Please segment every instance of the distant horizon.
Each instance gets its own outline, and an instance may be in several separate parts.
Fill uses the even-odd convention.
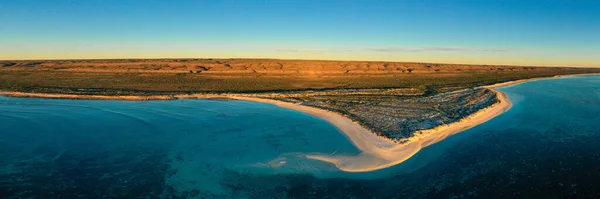
[[[457,65],[471,65],[475,66],[479,65],[486,66],[510,66],[533,67],[553,67],[576,68],[600,68],[600,66],[579,66],[557,65],[527,65],[505,64],[496,64],[474,63],[461,63],[439,62],[406,61],[398,61],[376,60],[348,60],[326,59],[309,59],[287,58],[260,58],[238,57],[163,57],[153,58],[131,57],[125,58],[69,58],[63,59],[59,58],[43,59],[0,59],[0,61],[49,61],[72,60],[126,60],[130,59],[153,60],[157,60],[194,59],[212,59],[225,60],[229,59],[233,60],[237,59],[262,60],[277,60],[300,61],[320,61],[343,62],[380,62],[403,63],[413,63],[434,64]]]
[[[244,57],[256,59],[271,58],[276,59],[378,61],[469,64],[476,65],[600,67],[600,12],[600,2],[594,1],[542,0],[520,1],[447,1],[443,0],[403,1],[384,0],[380,1],[344,0],[321,1],[311,0],[291,0],[287,1],[259,0],[232,1],[228,0],[206,1],[185,0],[174,2],[151,0],[141,2],[136,0],[91,0],[83,1],[61,0],[53,1],[31,0],[0,2],[0,47],[0,60],[98,59],[209,57]]]

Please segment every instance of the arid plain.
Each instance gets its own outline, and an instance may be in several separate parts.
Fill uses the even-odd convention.
[[[350,61],[285,60],[271,59],[116,59],[114,60],[50,60],[0,61],[0,89],[6,91],[94,94],[113,95],[142,95],[199,92],[253,92],[356,88],[394,88],[413,89],[412,94],[421,94],[456,90],[507,81],[537,77],[545,77],[557,75],[599,72],[598,68],[575,68],[516,66],[472,65],[423,63]]]

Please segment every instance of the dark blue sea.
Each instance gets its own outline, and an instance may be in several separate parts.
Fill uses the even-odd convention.
[[[422,150],[404,163],[383,170],[364,173],[345,173],[326,163],[304,158],[304,154],[319,153],[352,155],[360,152],[334,126],[315,117],[272,105],[234,100],[114,101],[19,98],[0,97],[0,198],[600,198],[600,74],[532,81],[498,89],[507,94],[514,105],[509,111],[485,123],[455,135]]]

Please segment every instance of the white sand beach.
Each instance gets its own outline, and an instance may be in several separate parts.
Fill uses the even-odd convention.
[[[244,97],[228,96],[228,98],[273,104],[285,108],[291,109],[313,115],[329,122],[339,129],[362,153],[356,156],[332,155],[323,154],[313,155],[308,155],[305,157],[331,163],[341,170],[348,172],[367,172],[387,168],[396,165],[405,161],[414,155],[421,149],[436,143],[452,135],[466,130],[483,123],[507,111],[512,107],[512,103],[504,93],[497,90],[495,88],[508,86],[526,82],[552,78],[556,78],[570,76],[577,76],[583,74],[576,74],[572,75],[565,75],[550,77],[535,78],[512,81],[495,84],[481,87],[487,88],[496,93],[499,102],[477,112],[457,122],[429,129],[416,132],[414,136],[409,138],[407,142],[400,144],[394,142],[387,138],[378,136],[374,133],[366,129],[359,124],[344,116],[330,111],[302,105],[274,100]]]
[[[437,127],[433,129],[418,132],[405,143],[401,144],[396,143],[387,138],[378,136],[350,119],[337,113],[317,108],[291,103],[274,100],[256,98],[229,96],[234,99],[258,102],[267,103],[313,115],[329,122],[339,129],[362,153],[356,156],[332,155],[318,154],[320,155],[307,155],[307,158],[328,162],[333,164],[341,170],[348,172],[363,172],[372,171],[389,167],[400,163],[406,160],[415,154],[421,149],[438,142],[449,136],[465,130],[487,121],[508,110],[512,105],[504,93],[498,91],[490,87],[490,89],[497,93],[499,102],[491,106],[481,110],[462,120],[451,124]]]

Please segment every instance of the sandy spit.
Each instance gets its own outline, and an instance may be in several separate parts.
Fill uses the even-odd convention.
[[[415,132],[414,136],[409,138],[407,142],[400,144],[393,141],[387,138],[379,136],[363,127],[359,124],[344,116],[337,113],[322,109],[282,101],[238,96],[229,96],[233,99],[243,100],[273,104],[282,107],[313,115],[329,122],[339,129],[358,149],[362,151],[359,155],[352,156],[321,154],[309,155],[305,157],[331,163],[341,170],[348,172],[367,172],[387,168],[396,165],[405,161],[422,149],[438,142],[450,136],[486,122],[495,117],[507,111],[512,107],[512,103],[504,93],[497,90],[495,88],[517,84],[529,81],[533,81],[548,78],[533,78],[531,79],[519,80],[495,84],[482,87],[495,92],[499,102],[483,109],[459,121],[446,125],[439,126],[435,128]],[[554,76],[553,78],[557,78],[562,76]]]
[[[502,87],[545,78],[535,78],[506,82],[482,87],[487,88],[495,92],[499,102],[481,110],[457,122],[441,126],[431,129],[419,131],[405,143],[399,144],[387,138],[379,136],[363,127],[359,124],[344,116],[337,113],[322,109],[282,101],[259,98],[248,97],[243,95],[229,94],[199,94],[168,96],[113,96],[91,95],[61,94],[32,93],[20,92],[0,91],[0,95],[15,97],[56,98],[73,99],[123,100],[164,100],[198,98],[226,98],[272,104],[312,115],[328,121],[340,130],[358,149],[362,151],[359,155],[353,156],[318,154],[308,155],[305,157],[331,163],[341,170],[349,172],[365,172],[377,170],[390,167],[403,162],[411,157],[423,148],[436,143],[451,135],[458,133],[483,123],[505,112],[511,108],[512,104],[506,95],[494,88]]]
[[[421,149],[444,139],[449,136],[485,122],[508,110],[512,105],[504,93],[491,89],[492,91],[496,92],[500,102],[479,111],[458,122],[447,125],[440,126],[433,129],[420,131],[410,138],[408,142],[402,144],[396,143],[387,138],[376,135],[350,119],[337,113],[322,109],[291,103],[274,100],[243,97],[230,97],[234,99],[251,101],[271,104],[309,114],[325,120],[329,122],[339,129],[362,153],[356,156],[332,155],[321,154],[317,155],[308,155],[305,157],[331,163],[341,170],[348,172],[366,172],[386,168],[401,163],[414,155]]]
[[[497,92],[500,102],[478,112],[458,122],[448,125],[440,126],[430,130],[418,132],[405,143],[399,144],[387,138],[379,136],[363,127],[359,124],[344,116],[337,113],[322,109],[282,101],[259,98],[247,97],[243,95],[227,94],[202,94],[167,96],[113,96],[39,93],[9,92],[0,91],[0,95],[15,97],[62,98],[65,99],[86,99],[109,100],[163,100],[189,98],[226,98],[272,104],[285,108],[291,109],[318,117],[329,122],[339,129],[361,152],[359,155],[353,156],[318,154],[307,155],[306,157],[331,163],[341,170],[349,172],[366,172],[386,168],[400,163],[406,160],[423,148],[442,140],[448,136],[459,132],[486,121],[502,113],[510,108],[510,102],[503,93],[492,89],[493,91]]]

